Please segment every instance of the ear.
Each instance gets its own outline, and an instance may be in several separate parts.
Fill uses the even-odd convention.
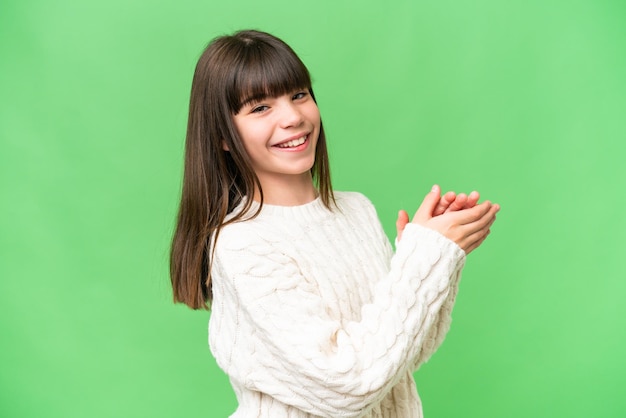
[[[222,148],[224,151],[228,151],[229,152],[230,150],[227,144],[226,145],[226,141],[222,140]]]

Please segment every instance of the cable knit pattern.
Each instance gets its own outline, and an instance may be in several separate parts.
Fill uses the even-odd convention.
[[[413,224],[407,226],[394,254],[371,203],[359,193],[335,192],[339,209],[330,211],[318,200],[295,208],[264,205],[259,217],[223,227],[217,242],[212,274],[214,299],[209,327],[209,344],[218,364],[229,375],[240,406],[232,417],[408,417],[422,417],[422,411],[412,374],[440,345],[448,329],[465,255],[457,245],[435,231]]]

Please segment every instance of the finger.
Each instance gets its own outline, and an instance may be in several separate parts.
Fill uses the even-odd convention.
[[[476,234],[474,237],[469,239],[468,241],[472,241],[472,239],[476,239],[472,243],[468,245],[468,249],[465,254],[468,254],[475,249],[479,247],[490,234],[491,232],[491,227],[496,219],[496,214],[500,209],[500,204],[494,204],[492,209],[493,215],[490,220],[487,226],[478,232]]]
[[[470,224],[480,219],[486,214],[488,213],[492,206],[491,202],[486,201],[480,204],[479,204],[474,207],[469,209],[465,209],[454,212],[449,212],[444,215],[450,218],[455,224],[461,225]]]
[[[466,254],[470,253],[480,246],[490,234],[490,230],[487,230],[480,238],[468,246],[467,250],[465,250]]]
[[[476,242],[483,239],[484,235],[489,233],[491,227],[496,219],[495,215],[497,212],[496,208],[492,208],[489,213],[479,220],[471,224],[463,225],[460,230],[460,237],[457,241],[458,245],[465,249],[471,246]]]
[[[404,210],[400,210],[398,213],[398,217],[396,222],[397,236],[398,241],[400,240],[404,229],[408,223],[409,221],[409,217],[408,213]]]
[[[480,197],[480,194],[476,191],[472,191],[469,195],[466,203],[465,204],[465,208],[468,209],[474,207],[477,203]]]
[[[425,197],[417,211],[412,222],[421,224],[425,222],[433,217],[433,213],[436,206],[440,199],[440,189],[438,185],[434,185],[429,193]]]
[[[453,203],[457,197],[455,192],[451,191],[448,192],[442,196],[437,206],[433,212],[433,216],[437,216],[442,214],[446,212],[448,209],[451,203]]]
[[[489,234],[492,226],[495,221],[495,215],[494,217],[489,218],[487,223],[483,225],[479,228],[465,231],[463,238],[459,241],[466,247],[474,246],[476,242],[483,240],[486,235]],[[480,223],[485,223],[482,219]]]
[[[454,202],[453,201],[448,209],[448,212],[453,211],[458,211],[464,208],[467,201],[468,197],[465,193],[460,193],[456,198]]]
[[[472,222],[467,223],[462,225],[461,229],[465,235],[469,235],[473,233],[482,229],[488,229],[492,225],[495,220],[495,216],[499,209],[499,205],[492,205],[489,209],[484,215]]]

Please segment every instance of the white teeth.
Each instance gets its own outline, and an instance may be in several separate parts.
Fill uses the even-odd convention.
[[[276,145],[281,148],[287,148],[296,147],[303,144],[306,140],[308,135],[306,135],[302,137],[297,139],[291,140],[287,142]]]

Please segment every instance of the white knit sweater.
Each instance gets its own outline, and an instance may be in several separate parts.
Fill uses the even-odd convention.
[[[358,193],[335,192],[338,208],[330,212],[319,199],[301,206],[287,207],[264,205],[259,217],[225,226],[218,237],[212,273],[213,304],[209,327],[209,344],[218,364],[229,376],[240,406],[231,417],[422,417],[422,410],[412,374],[440,345],[448,329],[465,253],[453,242],[436,232],[413,224],[407,225],[394,256],[371,202]]]

